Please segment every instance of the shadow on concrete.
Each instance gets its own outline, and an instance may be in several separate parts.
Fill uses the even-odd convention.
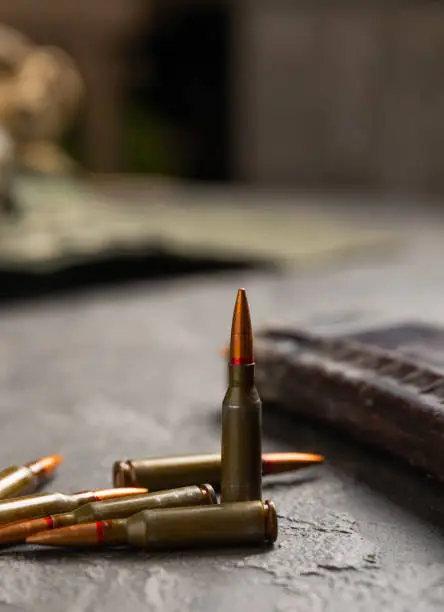
[[[218,559],[237,561],[244,561],[246,556],[262,555],[272,547],[266,545],[225,547],[217,547],[213,546],[193,548],[188,550],[182,549],[175,549],[163,551],[152,551],[122,546],[116,547],[88,548],[40,547],[22,545],[11,547],[0,548],[0,557],[7,557],[31,560],[34,562],[59,563],[62,557],[64,564],[73,562],[76,566],[83,562],[90,565],[92,561],[105,560],[109,563],[121,563],[123,559],[127,561],[141,561],[145,562],[152,560],[157,564],[163,561],[171,561],[173,551],[175,560],[185,559],[190,560],[194,558],[201,559],[207,557],[216,563]]]
[[[314,425],[307,421],[288,414],[279,406],[265,404],[263,418],[264,433],[268,440],[276,439],[289,445],[288,451],[296,449],[301,452],[318,452],[326,456],[326,464],[339,473],[343,473],[354,481],[366,485],[395,504],[418,517],[444,530],[444,487],[419,470],[410,466],[386,453],[377,451],[357,442],[341,432],[319,425]]]
[[[128,284],[144,280],[165,280],[177,277],[205,274],[218,274],[237,270],[264,269],[268,267],[265,263],[261,266],[253,262],[228,261],[182,257],[161,252],[143,256],[119,256],[100,261],[74,265],[49,273],[35,273],[28,271],[0,271],[0,306],[25,300],[72,293],[77,293],[94,288]]]

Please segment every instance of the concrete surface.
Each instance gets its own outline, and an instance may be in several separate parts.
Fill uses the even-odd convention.
[[[0,311],[0,465],[5,466],[50,453],[62,453],[66,459],[51,488],[72,491],[111,485],[111,463],[118,458],[219,450],[218,412],[225,388],[225,368],[218,351],[227,339],[236,289],[247,287],[255,327],[274,320],[286,323],[306,321],[319,328],[415,318],[444,322],[444,310],[438,294],[444,284],[444,269],[435,263],[442,239],[438,230],[430,232],[391,262],[374,261],[287,278],[241,272],[223,276],[144,283],[22,305]],[[276,502],[280,519],[280,535],[274,550],[264,551],[250,549],[156,554],[129,551],[77,552],[20,547],[0,552],[0,612],[132,612],[241,611],[254,608],[257,612],[344,612],[387,612],[443,610],[444,598],[443,496],[440,488],[404,466],[352,444],[349,440],[304,424],[289,424],[278,414],[266,418],[264,447],[269,450],[289,449],[325,451],[330,459],[325,466],[267,481],[263,492]]]

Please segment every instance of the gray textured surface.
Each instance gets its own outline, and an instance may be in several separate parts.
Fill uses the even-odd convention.
[[[309,320],[321,328],[335,318],[337,325],[415,317],[444,322],[444,311],[435,291],[444,284],[444,269],[429,262],[441,251],[438,229],[385,265],[380,262],[288,278],[243,274],[144,284],[22,306],[0,312],[0,402],[1,424],[0,465],[4,466],[53,452],[62,453],[66,459],[52,487],[71,491],[110,485],[112,461],[117,458],[219,450],[218,410],[225,388],[225,369],[218,352],[227,339],[235,292],[240,285],[247,288],[255,326],[274,321],[289,323]],[[0,552],[0,612],[38,611],[59,612],[217,611],[254,609],[259,612],[378,611],[386,612],[442,610],[444,603],[444,552],[441,519],[443,504],[440,489],[403,467],[303,425],[290,429],[276,423],[267,430],[265,449],[319,449],[329,453],[330,461],[324,467],[266,482],[265,493],[274,499],[280,516],[280,537],[272,551],[247,550],[151,555],[141,552],[72,553],[22,548]]]

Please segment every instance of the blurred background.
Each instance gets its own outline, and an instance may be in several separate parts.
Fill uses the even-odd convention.
[[[344,234],[344,223],[353,215],[365,213],[389,209],[395,198],[420,202],[439,201],[444,188],[444,11],[438,2],[390,4],[372,1],[331,3],[200,0],[77,0],[40,0],[38,10],[26,0],[0,3],[0,59],[4,64],[0,78],[0,122],[15,144],[14,170],[1,175],[14,175],[3,206],[28,212],[20,217],[5,216],[0,232],[0,268],[27,271],[76,263],[110,251],[131,254],[173,247],[176,255],[206,256],[215,258],[299,261],[310,250],[329,254],[342,244],[343,249],[369,242],[353,229]],[[231,228],[247,223],[251,231],[235,238]],[[354,193],[345,211],[331,202]],[[108,206],[111,201],[120,206],[120,216]],[[305,241],[306,246],[295,253],[295,245]],[[251,204],[256,207],[258,218],[251,216]],[[17,43],[11,31],[25,38]]]
[[[25,0],[0,4],[0,20],[28,35],[35,43],[62,46],[78,64],[87,90],[82,114],[63,146],[88,169],[100,173],[146,173],[215,181],[243,181],[317,187],[345,187],[389,191],[442,192],[444,185],[444,87],[443,83],[444,49],[444,12],[438,2],[388,3],[372,1],[325,3],[249,0],[230,2],[219,0],[79,0],[75,3],[64,0],[40,0],[38,9]]]

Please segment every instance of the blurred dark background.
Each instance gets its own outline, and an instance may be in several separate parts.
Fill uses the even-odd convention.
[[[81,120],[65,144],[69,152],[95,173],[145,173],[210,181],[244,181],[263,184],[286,184],[298,187],[354,188],[373,191],[435,193],[444,191],[444,130],[444,8],[437,2],[386,3],[371,1],[323,3],[251,0],[236,2],[185,0],[77,0],[40,0],[38,10],[26,0],[0,4],[0,20],[28,34],[37,43],[61,45],[77,62],[87,85],[87,102]]]

